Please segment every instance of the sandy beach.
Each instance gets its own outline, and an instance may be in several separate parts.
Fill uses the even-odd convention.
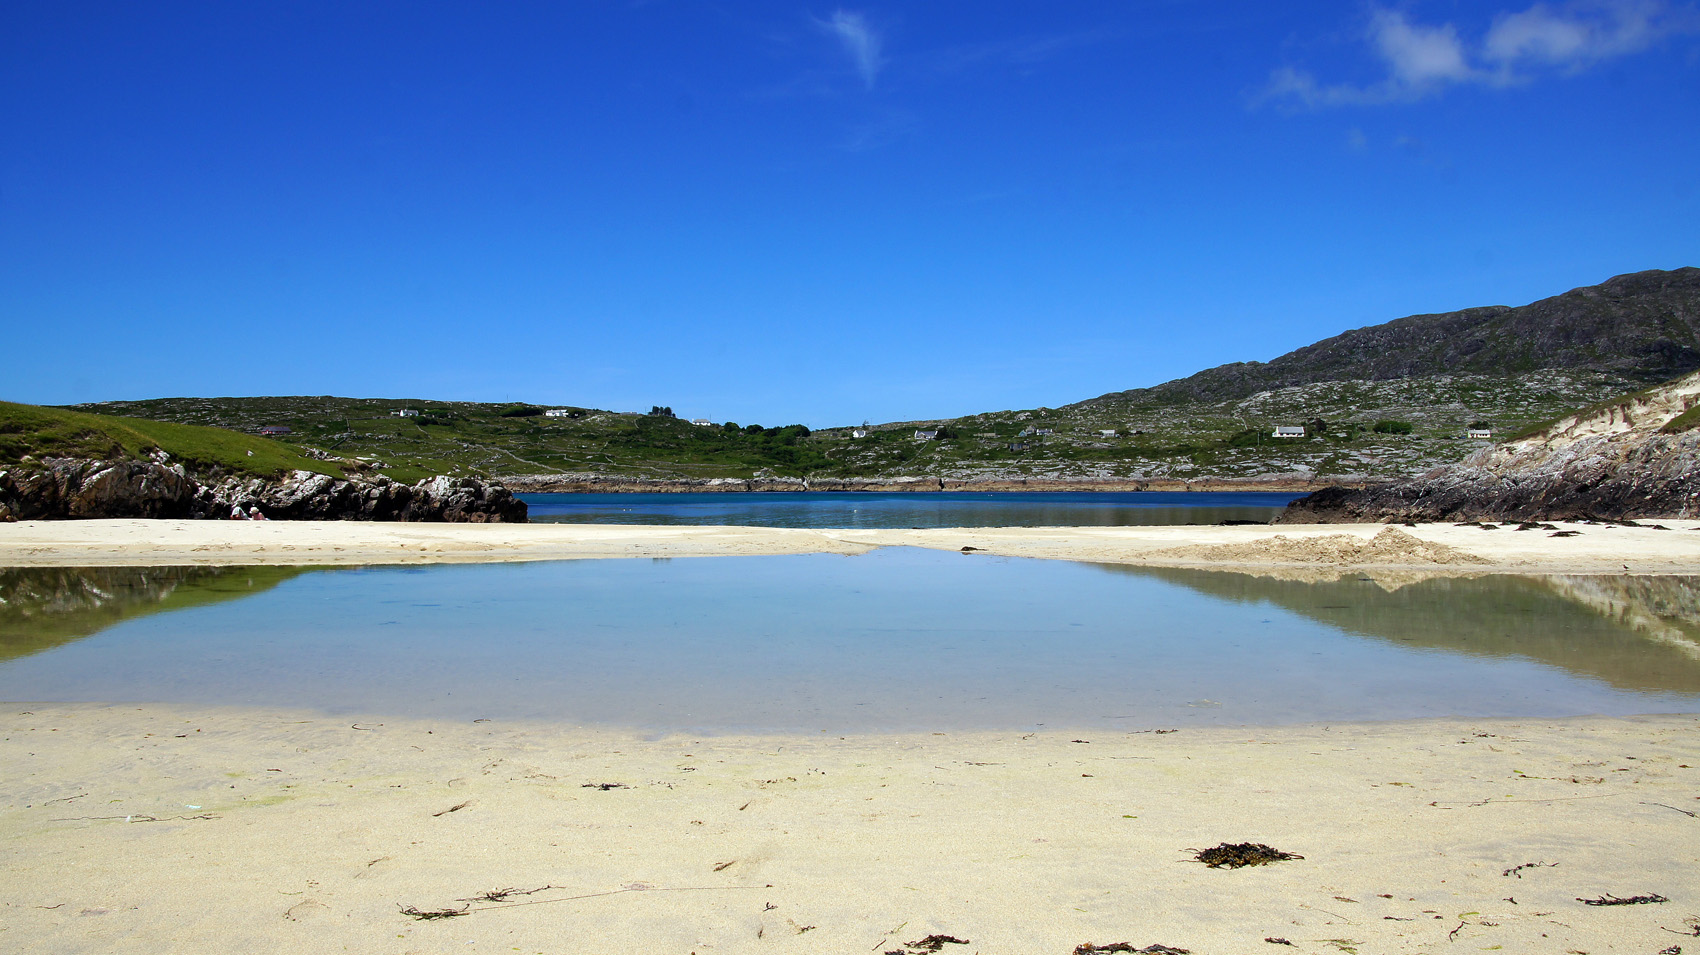
[[[430,952],[460,951],[891,952],[938,934],[966,940],[942,952],[1066,955],[1083,942],[1233,952],[1307,952],[1654,952],[1685,944],[1700,908],[1700,717],[1484,721],[1092,733],[646,738],[610,729],[346,718],[295,712],[59,704],[9,707],[0,719],[0,855],[6,871],[0,945],[11,951]],[[1193,852],[1222,843],[1261,843],[1304,858],[1239,869],[1207,868]],[[1643,904],[1587,905],[1612,898],[1668,898]],[[405,911],[463,913],[422,921]]]
[[[1065,955],[1084,943],[1221,952],[1661,952],[1700,943],[1700,716],[1437,721],[1263,727],[781,736],[660,736],[605,726],[435,720],[182,705],[6,704],[0,718],[0,948],[33,952],[602,952],[922,952],[930,936],[943,952]],[[1700,574],[1700,523],[1666,520],[1667,530],[1578,523],[1575,536],[1468,526],[1171,527],[829,531],[712,527],[91,521],[0,525],[0,565],[333,564],[858,552],[891,545],[987,554],[1304,574],[1364,568],[1446,575],[1506,572]],[[1260,843],[1303,857],[1242,869],[1208,868],[1193,855],[1219,843]]]
[[[326,565],[827,553],[856,554],[876,547],[909,546],[1007,556],[1221,569],[1375,567],[1459,572],[1700,574],[1700,521],[1666,520],[1655,526],[1559,523],[1556,530],[1426,524],[1413,527],[1372,524],[1287,525],[813,530],[757,527],[554,524],[445,524],[353,522],[258,522],[143,520],[91,520],[0,523],[0,566],[68,566],[242,564]]]

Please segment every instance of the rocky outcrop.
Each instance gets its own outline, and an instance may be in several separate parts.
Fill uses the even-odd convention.
[[[0,470],[0,519],[127,518],[228,518],[235,506],[250,509],[256,506],[270,519],[447,522],[525,522],[528,508],[503,485],[470,478],[433,477],[408,486],[383,477],[345,479],[299,470],[278,481],[249,477],[199,478],[177,463],[49,458]]]
[[[1700,403],[1700,374],[1694,374],[1568,417],[1529,436],[1478,452],[1459,464],[1438,468],[1410,481],[1360,488],[1328,488],[1291,503],[1277,522],[1298,523],[1416,520],[1560,520],[1582,518],[1620,519],[1700,516],[1700,430],[1689,429],[1686,413]]]
[[[36,465],[27,464],[0,471],[0,518],[28,519],[36,517],[84,518],[116,516],[135,517],[189,517],[193,499],[199,487],[180,464],[162,464],[149,461],[115,461],[72,459],[49,459]]]

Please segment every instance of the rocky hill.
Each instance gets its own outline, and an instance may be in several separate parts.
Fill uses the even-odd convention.
[[[1626,274],[1519,307],[1489,306],[1437,314],[1416,315],[1342,333],[1265,362],[1231,363],[1149,388],[1107,394],[1082,404],[1213,401],[1247,397],[1257,392],[1330,381],[1384,381],[1449,374],[1508,376],[1540,369],[1569,369],[1611,373],[1642,382],[1662,381],[1700,368],[1700,267]]]
[[[1553,520],[1586,518],[1621,519],[1700,516],[1700,373],[1691,375],[1579,411],[1501,444],[1478,451],[1460,463],[1434,469],[1412,480],[1360,488],[1329,487],[1292,503],[1280,519],[1286,523],[1410,520]]]

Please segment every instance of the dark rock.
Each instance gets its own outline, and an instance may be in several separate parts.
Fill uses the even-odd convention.
[[[277,481],[250,477],[198,478],[179,464],[58,458],[21,465],[0,472],[0,519],[117,518],[228,518],[234,507],[259,508],[270,519],[444,522],[526,522],[528,508],[504,486],[471,478],[434,477],[406,486],[384,477],[345,479],[299,470]]]

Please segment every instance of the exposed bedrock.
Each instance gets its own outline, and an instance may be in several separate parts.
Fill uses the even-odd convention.
[[[1528,437],[1478,452],[1459,464],[1437,468],[1413,480],[1362,488],[1327,488],[1291,503],[1278,520],[1282,523],[1354,522],[1400,520],[1553,520],[1593,517],[1616,519],[1700,516],[1700,430],[1687,429],[1688,412],[1700,403],[1700,376],[1691,375],[1605,406],[1578,413]]]
[[[470,478],[433,477],[408,486],[382,477],[349,480],[298,470],[281,479],[198,477],[176,463],[51,458],[0,471],[0,519],[129,518],[227,518],[238,505],[246,510],[257,506],[270,519],[447,522],[526,522],[527,506],[502,485]]]

